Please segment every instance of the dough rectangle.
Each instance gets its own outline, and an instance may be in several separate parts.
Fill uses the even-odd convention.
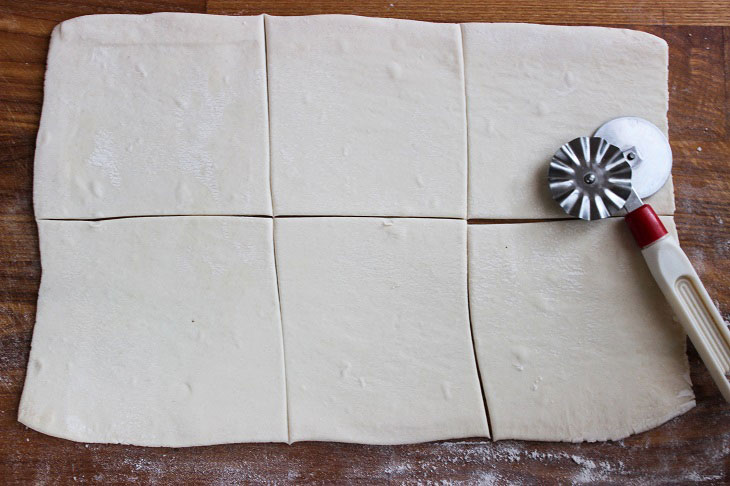
[[[695,406],[685,349],[685,334],[673,316],[623,221],[613,218],[596,222],[560,221],[541,223],[469,225],[469,292],[472,323],[479,366],[494,439],[570,441],[619,439],[655,427]],[[662,220],[676,239],[676,231],[671,217]]]
[[[165,13],[146,15],[105,15],[81,17],[58,24],[52,35],[45,82],[45,96],[35,158],[34,201],[37,219],[84,219],[135,216],[220,214],[229,215],[271,215],[267,98],[263,17],[226,17],[192,14]]]
[[[300,17],[265,17],[270,96],[272,181],[275,215],[466,217],[466,124],[461,36],[458,25],[339,15],[321,15]]]
[[[564,213],[551,198],[546,182],[549,159],[565,143],[580,136],[590,136],[604,123],[619,116],[637,116],[648,119],[667,135],[668,84],[668,47],[663,39],[646,33],[632,30],[596,27],[487,23],[462,23],[464,45],[469,151],[469,201],[468,218],[473,219],[532,219],[565,217]],[[674,214],[673,188],[671,177],[664,187],[648,200],[659,214]]]
[[[472,346],[466,294],[466,222],[454,220],[355,218],[276,218],[275,238],[285,342],[290,432],[291,441],[322,440],[376,444],[396,444],[489,435]]]
[[[99,222],[39,221],[39,229],[43,272],[27,376],[20,406],[19,421],[46,434],[84,442],[104,442],[173,447],[239,442],[284,442],[288,440],[282,339],[273,251],[273,222],[268,218],[205,217],[126,218]]]

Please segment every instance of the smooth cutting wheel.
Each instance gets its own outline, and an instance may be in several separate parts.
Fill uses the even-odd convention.
[[[672,154],[670,146],[662,131],[653,124],[644,119],[636,117],[621,117],[609,121],[603,125],[595,132],[594,136],[602,138],[621,149],[632,168],[632,187],[640,198],[646,198],[657,192],[666,182],[670,175],[672,166]]]

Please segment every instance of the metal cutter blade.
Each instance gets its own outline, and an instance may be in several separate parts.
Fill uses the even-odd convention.
[[[603,125],[595,132],[594,136],[602,138],[619,147],[624,153],[632,169],[632,186],[639,198],[646,198],[657,192],[666,182],[671,172],[672,164],[672,154],[670,145],[663,132],[651,122],[639,117],[621,117],[609,121]]]
[[[602,219],[615,214],[623,208],[632,191],[632,168],[620,148],[599,137],[579,137],[562,146],[553,156],[548,173],[549,187],[553,197],[568,214],[586,220]]]

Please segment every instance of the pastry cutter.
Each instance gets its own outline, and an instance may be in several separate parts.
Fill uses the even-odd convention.
[[[664,185],[670,175],[672,162],[671,148],[665,136],[656,126],[644,119],[635,117],[621,117],[607,122],[596,131],[593,137],[579,137],[563,145],[552,158],[548,173],[549,188],[555,201],[570,215],[586,220],[594,220],[622,214],[642,253],[653,276],[706,366],[726,401],[730,402],[730,331],[684,252],[670,235],[651,206],[641,200],[655,193]]]

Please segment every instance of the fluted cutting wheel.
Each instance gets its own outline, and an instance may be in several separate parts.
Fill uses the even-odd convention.
[[[623,152],[616,146],[599,137],[579,137],[565,144],[556,152],[551,161],[548,176],[549,186],[553,197],[567,214],[586,220],[592,220],[605,218],[615,214],[623,208],[631,192],[632,169]]]

